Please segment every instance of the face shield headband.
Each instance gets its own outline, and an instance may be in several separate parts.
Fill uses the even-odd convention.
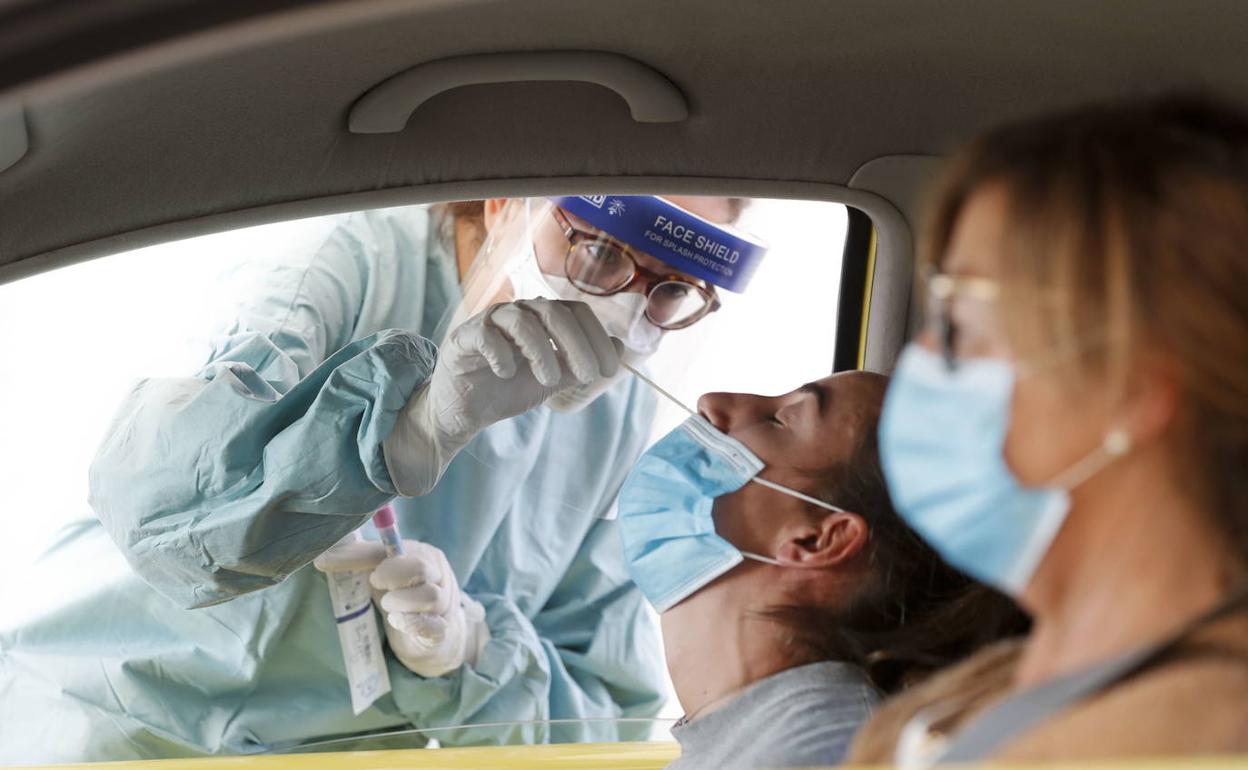
[[[748,235],[729,226],[710,222],[658,196],[634,195],[557,196],[549,199],[556,205],[631,247],[663,261],[675,270],[700,278],[715,286],[737,293],[744,291],[767,250],[766,245]]]

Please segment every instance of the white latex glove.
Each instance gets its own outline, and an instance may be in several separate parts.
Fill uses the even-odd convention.
[[[397,659],[416,674],[428,677],[441,676],[466,664],[473,665],[490,637],[483,606],[462,592],[443,552],[434,546],[414,540],[404,540],[405,555],[388,558],[381,543],[373,541],[349,541],[344,539],[313,561],[316,568],[324,572],[347,570],[371,570],[370,583],[374,592],[374,601],[381,612],[389,646]]]
[[[587,304],[579,301],[535,299],[504,303],[490,307],[453,330],[441,350],[430,380],[413,394],[384,445],[386,464],[399,494],[416,497],[431,490],[457,453],[483,428],[536,407],[561,390],[616,376],[621,353]]]

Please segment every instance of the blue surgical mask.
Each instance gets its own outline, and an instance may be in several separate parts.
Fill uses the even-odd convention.
[[[659,612],[668,610],[747,558],[782,567],[774,558],[741,551],[716,533],[712,513],[714,498],[734,492],[752,481],[826,509],[840,511],[838,507],[759,477],[765,463],[741,443],[718,430],[704,418],[695,414],[644,452],[624,484],[619,497],[619,524],[628,568],[636,585]]]
[[[913,344],[901,355],[886,396],[880,426],[881,458],[893,503],[907,523],[953,566],[1016,597],[1024,591],[1062,525],[1070,509],[1069,491],[1129,449],[1129,438],[1122,430],[1111,431],[1102,446],[1039,489],[1024,487],[1010,471],[1003,454],[1016,371],[1007,360],[986,358],[961,361],[952,370],[940,355]]]

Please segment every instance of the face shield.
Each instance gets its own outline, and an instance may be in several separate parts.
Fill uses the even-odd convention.
[[[622,342],[624,363],[636,369],[657,351],[665,334],[693,326],[720,308],[720,291],[743,292],[767,249],[760,241],[730,226],[733,208],[724,198],[693,199],[701,211],[683,207],[661,196],[568,196],[549,199],[514,199],[487,205],[486,236],[462,281],[463,299],[444,326],[446,332],[492,304],[518,299],[551,298],[586,302],[609,334]],[[556,412],[581,410],[615,383],[612,379],[563,391],[547,402]]]

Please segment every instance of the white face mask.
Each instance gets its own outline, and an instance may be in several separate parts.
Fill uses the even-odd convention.
[[[647,300],[644,295],[628,292],[605,296],[592,295],[579,290],[563,276],[540,274],[533,259],[531,275],[520,279],[519,284],[534,286],[535,279],[544,283],[554,296],[563,299],[584,301],[598,318],[609,335],[620,340],[625,348],[621,360],[635,368],[641,365],[657,350],[664,331],[644,317]],[[559,412],[576,412],[587,406],[627,374],[622,368],[614,377],[600,379],[588,385],[578,385],[559,392],[546,401],[549,408]]]
[[[644,314],[648,301],[644,295],[633,292],[623,292],[606,296],[593,295],[579,289],[564,276],[545,274],[540,269],[531,245],[527,254],[519,259],[509,278],[515,299],[543,298],[582,301],[590,307],[609,335],[618,338],[629,352],[646,358],[657,350],[664,331],[649,321]]]
[[[623,361],[635,367],[639,366],[657,350],[664,332],[644,316],[648,301],[645,295],[632,292],[623,292],[606,296],[592,295],[577,288],[564,276],[543,273],[540,269],[532,242],[529,237],[526,252],[518,258],[508,276],[515,299],[545,298],[583,301],[590,307],[609,335],[620,340],[624,345]],[[600,379],[589,385],[578,385],[555,394],[546,402],[549,407],[558,412],[574,412],[583,409],[627,374],[622,368],[614,377]]]
[[[609,335],[618,338],[624,345],[626,351],[644,359],[656,353],[664,332],[644,315],[648,301],[646,296],[635,292],[625,292],[604,296],[592,295],[580,290],[564,276],[544,275],[545,279],[560,299],[584,301],[591,309]]]

